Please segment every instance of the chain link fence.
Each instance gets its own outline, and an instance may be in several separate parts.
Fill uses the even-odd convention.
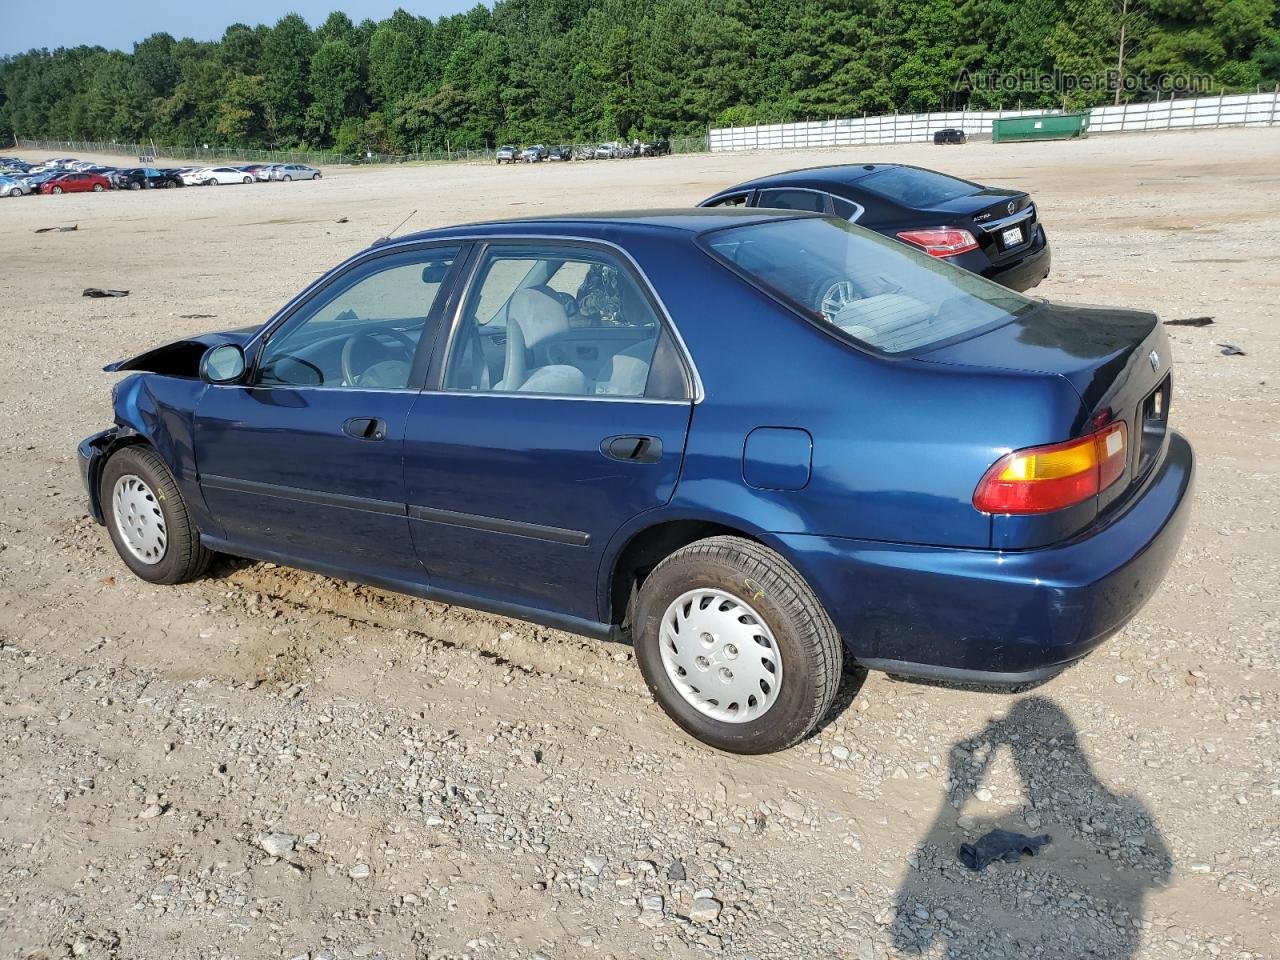
[[[124,143],[111,141],[59,140],[15,138],[16,148],[64,155],[87,154],[103,154],[161,158],[188,162],[206,166],[222,163],[304,163],[313,165],[332,164],[388,164],[434,162],[493,163],[494,149],[451,149],[399,154],[370,153],[355,155],[319,150],[273,150],[221,145],[194,145],[190,146]],[[707,152],[708,148],[707,134],[670,139],[670,152],[675,153]],[[588,159],[597,142],[568,144],[548,140],[547,145],[560,146],[577,159]]]

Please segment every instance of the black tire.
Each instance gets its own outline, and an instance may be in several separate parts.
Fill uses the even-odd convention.
[[[63,193],[63,188],[59,186],[55,186],[50,190],[54,194],[59,194],[59,195]]]
[[[245,184],[249,184],[251,183],[253,178],[248,176],[247,176],[243,178],[242,182]]]
[[[130,445],[113,454],[103,468],[99,489],[100,500],[111,540],[121,559],[140,579],[156,584],[175,584],[198,578],[206,572],[214,554],[200,543],[199,533],[173,477],[161,458],[147,445]],[[125,543],[116,521],[113,493],[117,481],[128,475],[134,475],[143,481],[156,495],[156,506],[162,513],[167,534],[167,542],[160,560],[150,564],[134,556]]]
[[[291,182],[292,178],[291,175],[286,174],[282,177],[282,181],[285,182]]]
[[[141,190],[141,184],[135,181],[129,184],[129,190]]]
[[[755,542],[733,536],[717,536],[692,543],[667,557],[643,580],[633,616],[633,640],[636,656],[647,685],[662,708],[684,730],[702,742],[725,751],[746,754],[763,754],[788,748],[807,736],[833,705],[844,665],[842,642],[827,613],[800,574],[779,554]],[[708,716],[689,703],[673,684],[663,664],[660,646],[661,621],[669,606],[685,592],[701,587],[722,590],[751,607],[765,622],[774,636],[782,664],[782,681],[776,702],[762,715],[746,722],[728,722]]]
[[[311,178],[313,181],[321,179],[321,174],[319,173],[315,173]]]

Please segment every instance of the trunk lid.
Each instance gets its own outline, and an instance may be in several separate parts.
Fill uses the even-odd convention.
[[[1155,315],[1149,312],[1041,302],[1008,324],[916,357],[927,362],[1062,376],[1073,386],[1081,401],[1080,415],[1069,437],[1045,437],[1045,444],[1081,436],[1111,421],[1124,421],[1128,432],[1128,460],[1124,475],[1101,494],[1098,505],[1099,512],[1118,499],[1156,464],[1164,447],[1170,396],[1170,354],[1168,337]]]
[[[936,213],[943,224],[963,227],[970,230],[982,249],[995,264],[1021,256],[1034,241],[1037,234],[1038,218],[1036,207],[1028,194],[1018,191],[992,187],[988,187],[975,193],[956,198],[934,207],[931,212]]]

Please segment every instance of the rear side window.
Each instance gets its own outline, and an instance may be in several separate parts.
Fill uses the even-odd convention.
[[[797,309],[804,315],[859,343],[888,354],[920,352],[944,342],[998,326],[1035,303],[1022,295],[849,222],[832,218],[805,217],[730,228],[702,235],[701,242],[726,265]]]
[[[609,252],[572,245],[540,244],[493,247],[480,265],[454,337],[444,376],[445,389],[489,393],[551,394],[566,397],[685,399],[688,384],[680,359],[651,302],[628,269]]]
[[[932,207],[959,197],[977,193],[981,188],[974,184],[938,172],[911,167],[888,167],[860,179],[858,186],[887,199],[909,207],[918,208]]]
[[[761,190],[757,206],[764,207],[823,213],[827,212],[827,195],[816,191],[784,188]]]

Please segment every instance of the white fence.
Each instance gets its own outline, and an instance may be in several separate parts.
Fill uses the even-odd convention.
[[[1280,126],[1280,96],[1275,93],[1256,94],[1219,96],[1148,103],[1136,103],[1094,108],[1090,113],[1089,133],[1129,132],[1217,126]]]
[[[712,151],[729,151],[929,142],[935,131],[945,128],[961,128],[970,136],[989,136],[995,119],[1062,112],[1041,110],[1002,110],[998,111],[963,111],[867,117],[715,129],[709,130],[709,146]],[[1125,104],[1090,109],[1089,133],[1125,132],[1234,125],[1267,126],[1280,125],[1280,93],[1261,93]]]

